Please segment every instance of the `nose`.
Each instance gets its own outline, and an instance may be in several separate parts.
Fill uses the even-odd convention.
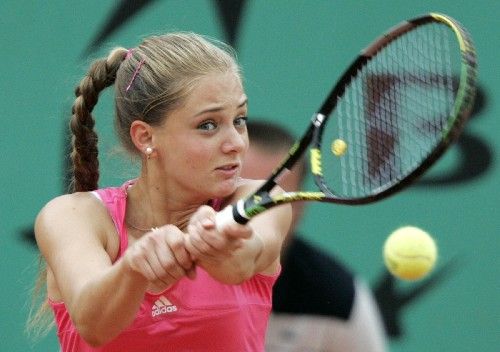
[[[225,153],[238,153],[244,151],[248,146],[248,136],[246,130],[239,130],[233,126],[226,131],[222,145],[222,151]]]

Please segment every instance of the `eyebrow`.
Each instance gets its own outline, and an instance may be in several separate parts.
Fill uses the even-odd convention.
[[[217,112],[223,110],[224,108],[220,106],[216,106],[218,107],[209,108],[201,111],[195,114],[195,116],[197,116],[202,115],[206,113]],[[248,104],[248,97],[244,97],[246,98],[237,106],[238,109],[243,107]]]

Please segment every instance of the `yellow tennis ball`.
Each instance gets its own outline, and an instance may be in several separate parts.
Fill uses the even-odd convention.
[[[425,231],[417,227],[410,226],[406,226],[397,229],[391,233],[385,242],[383,250],[384,262],[389,271],[395,276],[401,279],[411,281],[420,279],[427,275],[433,268],[437,259],[437,247],[433,238]]]
[[[336,139],[332,142],[331,149],[332,153],[337,156],[341,156],[344,155],[347,149],[347,144],[344,140],[340,139]]]

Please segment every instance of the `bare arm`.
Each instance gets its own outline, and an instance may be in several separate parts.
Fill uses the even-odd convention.
[[[278,270],[280,250],[284,239],[289,229],[291,221],[291,207],[287,204],[267,211],[255,217],[246,225],[239,225],[235,224],[222,233],[217,232],[215,225],[215,211],[209,207],[202,207],[192,216],[188,229],[188,235],[187,248],[194,257],[197,263],[215,278],[224,283],[238,284],[258,273],[273,274]],[[242,197],[241,192],[236,198]],[[255,183],[250,187],[255,188]],[[249,190],[247,186],[245,193]]]
[[[149,283],[157,281],[162,282],[166,285],[173,283],[187,273],[178,263],[187,267],[191,265],[188,255],[183,246],[183,234],[169,233],[169,238],[165,237],[167,231],[163,230],[156,234],[150,233],[128,249],[122,258],[112,264],[112,255],[109,251],[110,231],[114,233],[114,228],[105,208],[94,197],[87,193],[78,193],[57,198],[46,205],[37,218],[35,225],[35,233],[39,247],[48,264],[48,275],[49,297],[54,295],[64,302],[75,326],[80,334],[90,345],[97,346],[106,343],[117,335],[132,322],[135,317]]]

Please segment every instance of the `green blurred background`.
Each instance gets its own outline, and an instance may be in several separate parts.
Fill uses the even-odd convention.
[[[332,83],[360,50],[376,36],[401,20],[432,11],[445,13],[457,19],[469,29],[475,41],[479,62],[479,79],[481,90],[475,113],[458,144],[417,184],[406,191],[380,203],[358,207],[310,204],[301,228],[304,236],[339,257],[355,272],[370,282],[381,303],[389,329],[390,351],[500,351],[500,278],[498,253],[500,249],[500,216],[497,205],[500,198],[498,153],[500,127],[498,98],[500,91],[499,56],[499,0],[383,1],[258,0],[238,1],[182,0],[142,1],[36,1],[2,0],[0,4],[0,111],[2,127],[0,137],[1,164],[0,271],[3,282],[0,293],[0,351],[57,351],[55,332],[38,342],[30,341],[23,332],[29,305],[29,292],[36,274],[37,250],[30,241],[33,220],[40,208],[50,199],[64,192],[66,129],[75,85],[83,75],[92,58],[103,56],[115,45],[134,47],[144,35],[174,30],[191,30],[229,41],[236,47],[244,72],[250,102],[250,116],[269,119],[285,124],[297,134],[307,125],[310,116],[322,101]],[[393,280],[384,269],[381,250],[385,238],[394,228],[407,224],[420,226],[433,234],[439,246],[440,258],[433,276],[421,282],[405,283]],[[101,136],[102,186],[115,185],[134,175],[135,169],[114,150],[111,97],[108,91],[96,109],[97,129]],[[97,45],[91,46],[116,13],[120,15],[116,27]]]

